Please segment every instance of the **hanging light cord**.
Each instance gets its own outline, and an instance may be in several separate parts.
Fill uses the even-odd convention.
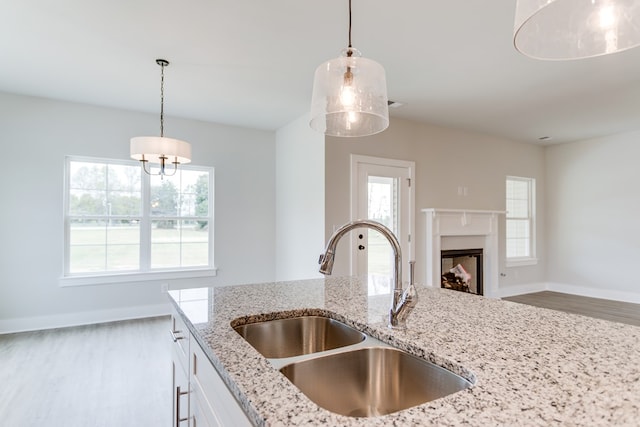
[[[163,62],[158,62],[161,66],[161,100],[160,121],[160,136],[163,137],[164,123],[164,71],[165,63]]]
[[[351,0],[349,0],[349,46],[347,49],[347,57],[350,58],[353,54],[353,52],[351,48],[353,48],[353,46],[351,44]]]
[[[351,58],[353,54],[352,41],[351,42],[352,22],[352,4],[351,0],[349,0],[349,15],[348,38],[348,47],[346,53],[347,58]],[[344,75],[344,83],[347,85],[351,85],[353,77],[351,70],[351,66],[347,65],[345,74]]]
[[[348,47],[351,48],[352,48],[351,32],[352,28],[352,4],[351,0],[349,0],[349,18],[348,37]]]

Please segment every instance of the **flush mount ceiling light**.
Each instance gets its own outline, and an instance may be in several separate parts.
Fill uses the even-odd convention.
[[[142,163],[143,170],[149,175],[170,176],[176,173],[179,164],[185,164],[191,162],[191,147],[189,143],[181,140],[164,137],[164,67],[169,66],[169,61],[162,59],[157,59],[156,63],[161,66],[161,89],[160,126],[160,136],[149,136],[135,137],[130,140],[130,157]],[[152,174],[147,168],[146,163],[155,163],[160,165],[158,174]],[[173,164],[173,171],[168,174],[165,168],[167,160]]]
[[[640,45],[640,0],[517,0],[516,7],[514,33],[514,44],[517,50],[526,55],[538,59],[560,60],[588,58],[618,52]]]
[[[354,137],[371,135],[381,132],[387,128],[389,124],[388,102],[387,95],[385,72],[383,67],[375,61],[362,57],[360,52],[351,45],[351,0],[349,0],[349,43],[347,48],[342,51],[342,56],[328,61],[320,65],[316,70],[314,80],[310,118],[310,126],[315,130],[331,136],[346,137]]]

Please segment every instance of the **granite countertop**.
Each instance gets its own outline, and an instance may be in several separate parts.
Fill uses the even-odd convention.
[[[356,278],[329,278],[297,281],[170,291],[170,297],[227,385],[255,424],[270,426],[299,425],[386,426],[391,425],[486,426],[507,425],[536,426],[585,426],[638,425],[640,418],[640,327],[616,323],[442,289],[419,288],[419,302],[409,317],[406,332],[387,329],[385,320],[390,300],[389,294],[372,295],[367,294],[388,291],[384,286],[367,285]],[[324,314],[353,326],[372,336],[444,367],[470,380],[475,386],[452,395],[392,414],[370,418],[355,418],[338,415],[319,407],[305,396],[229,326],[232,321],[245,322],[294,316],[302,314]]]

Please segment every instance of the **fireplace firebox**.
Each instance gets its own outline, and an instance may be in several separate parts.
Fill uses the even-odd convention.
[[[483,295],[483,249],[465,249],[461,250],[441,250],[441,270],[442,274],[441,279],[441,287],[445,288],[479,295]]]

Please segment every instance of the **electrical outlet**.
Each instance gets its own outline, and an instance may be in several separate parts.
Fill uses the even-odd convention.
[[[169,287],[168,283],[162,283],[160,286],[161,293],[167,293],[169,289]]]

